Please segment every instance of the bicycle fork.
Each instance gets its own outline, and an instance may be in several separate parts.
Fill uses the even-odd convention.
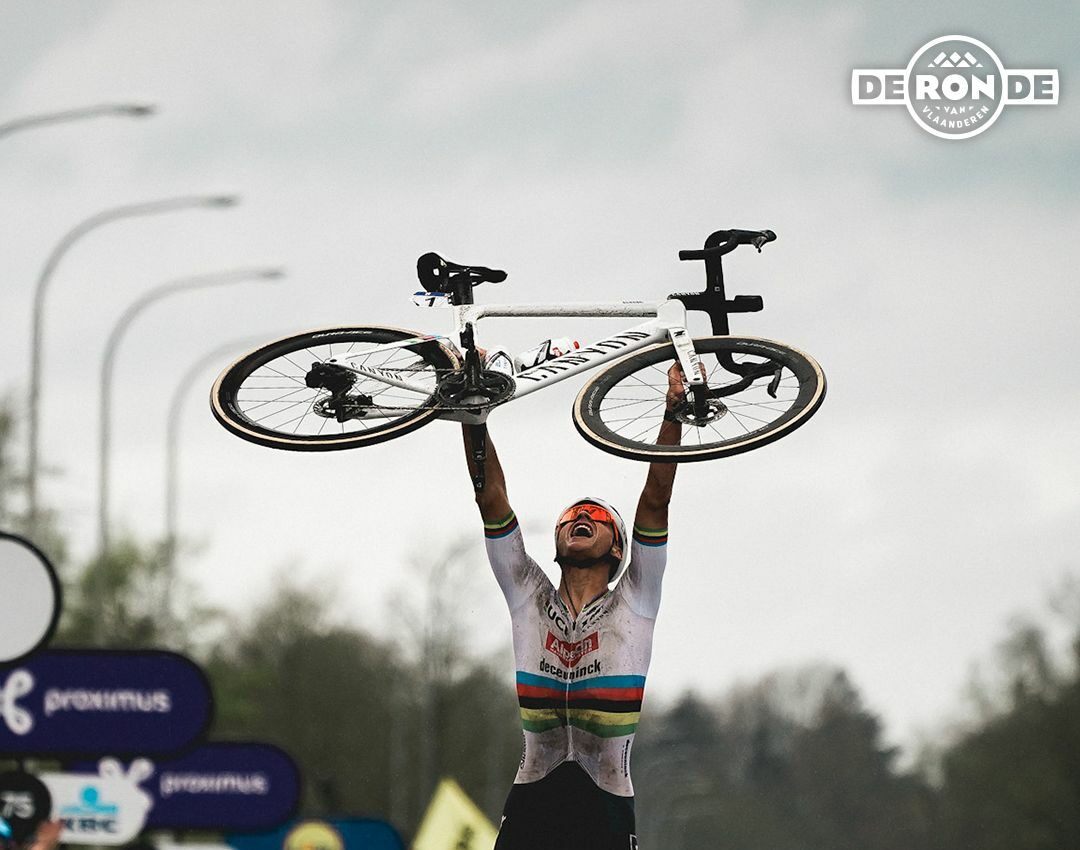
[[[710,417],[709,390],[703,371],[701,360],[694,348],[693,341],[684,326],[668,326],[668,335],[674,347],[687,389],[690,410],[684,412],[689,415],[690,422],[703,424],[716,416]]]

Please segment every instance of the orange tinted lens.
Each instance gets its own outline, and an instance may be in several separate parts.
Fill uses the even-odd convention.
[[[591,519],[596,522],[610,523],[614,527],[615,523],[613,518],[609,511],[600,506],[587,503],[573,506],[563,513],[559,521],[560,525],[572,521],[584,513]]]

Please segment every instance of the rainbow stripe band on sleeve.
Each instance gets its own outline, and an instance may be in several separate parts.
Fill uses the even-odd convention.
[[[518,522],[513,511],[502,519],[492,522],[484,523],[485,537],[490,540],[503,538],[509,535],[518,528]]]
[[[640,527],[635,524],[633,530],[633,539],[638,543],[645,546],[656,547],[666,545],[668,538],[668,532],[667,528],[661,529],[648,529]]]

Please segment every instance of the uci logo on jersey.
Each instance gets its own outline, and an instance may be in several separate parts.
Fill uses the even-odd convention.
[[[0,716],[12,733],[20,736],[28,734],[33,728],[34,720],[30,712],[18,705],[17,700],[33,691],[35,682],[30,672],[23,669],[13,671],[0,689]]]
[[[985,131],[997,120],[1006,105],[1057,105],[1059,93],[1059,77],[1057,69],[1006,69],[994,51],[980,40],[960,35],[951,35],[934,39],[918,49],[904,69],[856,69],[852,71],[851,92],[853,105],[904,105],[917,124],[931,134],[943,139],[966,139]]]

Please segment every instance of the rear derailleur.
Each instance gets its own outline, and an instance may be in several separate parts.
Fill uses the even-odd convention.
[[[340,423],[353,419],[363,418],[373,403],[373,398],[367,394],[349,392],[357,381],[357,375],[349,369],[336,362],[315,362],[304,378],[308,388],[327,390],[331,395],[319,398],[313,405],[314,412],[321,417],[333,419]]]

